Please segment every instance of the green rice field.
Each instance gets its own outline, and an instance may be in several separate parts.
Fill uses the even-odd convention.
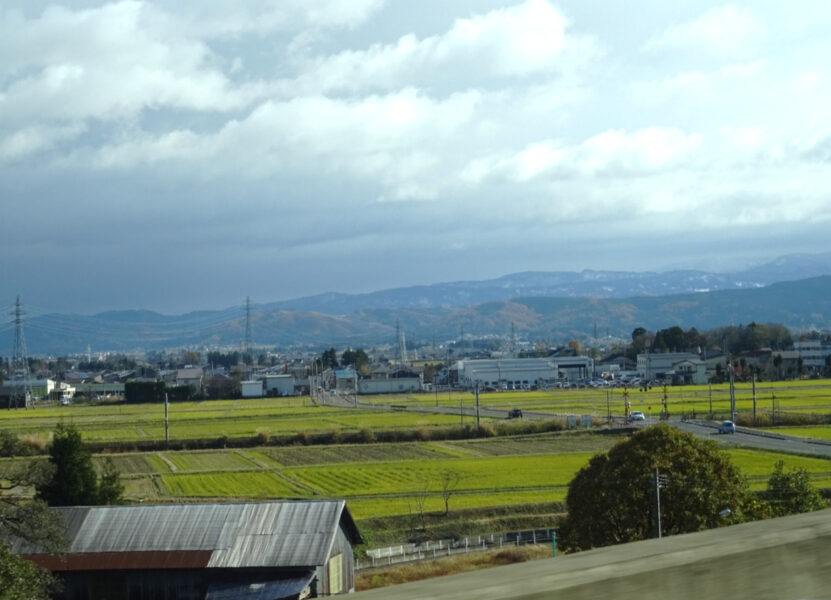
[[[425,510],[444,510],[441,485],[443,474],[452,474],[450,507],[458,509],[557,501],[564,500],[570,480],[596,451],[605,450],[622,436],[599,436],[575,431],[510,438],[510,445],[500,438],[473,440],[344,446],[297,447],[210,451],[174,451],[113,456],[123,473],[130,501],[240,500],[274,498],[345,498],[356,518],[412,514],[420,502]],[[831,487],[831,460],[742,449],[729,448],[725,450],[748,479],[751,489],[763,490],[776,462],[782,459],[787,469],[798,467],[807,471],[816,487]]]
[[[425,511],[444,510],[441,479],[452,479],[451,509],[478,508],[564,500],[569,482],[594,453],[606,450],[623,437],[618,434],[599,435],[577,431],[544,434],[383,444],[269,446],[241,449],[108,454],[122,474],[128,501],[167,502],[280,498],[345,498],[357,518],[413,514],[420,505]],[[459,425],[459,415],[396,410],[406,405],[435,406],[436,393],[360,398],[378,407],[345,408],[313,405],[308,398],[254,399],[171,404],[170,409],[170,436],[172,440],[228,438],[367,431],[369,440],[373,431],[409,431]],[[9,430],[25,438],[46,442],[57,422],[71,422],[89,442],[160,440],[164,439],[163,406],[122,404],[98,406],[79,405],[0,412],[0,430]],[[625,391],[618,388],[489,393],[479,396],[483,407],[505,410],[512,407],[554,415],[581,414],[622,416],[625,397],[634,409],[658,416],[664,389]],[[831,414],[831,380],[756,385],[756,411]],[[763,489],[776,461],[783,460],[787,468],[806,468],[817,487],[831,487],[831,460],[741,449],[727,449],[754,489]],[[729,410],[728,386],[686,386],[666,389],[668,408],[674,415],[711,412],[725,415]],[[772,427],[772,431],[831,440],[831,427]],[[738,410],[752,412],[753,396],[750,384],[736,385]],[[438,394],[439,404],[474,406],[472,393]],[[95,456],[96,467],[101,468],[105,455]]]
[[[475,407],[475,398],[471,392],[449,392],[371,396],[362,396],[360,401],[379,408],[339,408],[315,405],[307,397],[250,399],[175,403],[169,406],[169,434],[171,440],[205,439],[292,435],[302,431],[312,434],[337,431],[426,429],[458,425],[459,415],[384,409],[389,407],[428,406]],[[63,407],[45,407],[28,410],[0,411],[0,428],[45,441],[59,421],[72,422],[88,442],[134,442],[164,439],[164,409],[162,405],[122,404],[95,406],[80,404]],[[557,389],[545,391],[511,391],[480,394],[480,406],[504,411],[514,407],[558,416],[589,414],[601,420],[608,416],[623,417],[626,399],[633,410],[656,416],[661,412],[664,390],[657,386],[647,390],[615,388],[601,389]],[[831,414],[831,380],[813,380],[756,384],[756,414],[765,415],[773,412]],[[674,415],[707,415],[712,411],[717,417],[729,414],[729,387],[725,385],[670,387],[666,389],[668,410]],[[752,384],[739,383],[735,385],[738,412],[752,414],[754,407]]]

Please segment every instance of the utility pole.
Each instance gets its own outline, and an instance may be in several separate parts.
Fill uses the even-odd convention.
[[[712,419],[713,415],[712,400],[712,384],[708,382],[709,402],[709,419]]]
[[[735,377],[734,368],[731,362],[728,364],[729,376],[730,402],[731,408],[731,419],[735,424],[736,418],[736,409],[735,392],[734,381]]]
[[[628,386],[625,383],[623,386],[624,414],[624,418],[627,423],[629,419],[629,412],[630,406]]]
[[[661,487],[666,487],[667,481],[666,476],[660,475],[659,469],[655,468],[653,472],[653,481],[655,497],[656,530],[656,538],[662,538],[661,515],[660,492]]]
[[[480,426],[480,413],[479,390],[479,382],[477,379],[475,386],[476,410],[476,427],[478,432]]]
[[[757,403],[756,386],[756,377],[755,372],[752,377],[752,384],[753,406],[753,422],[755,426],[756,420],[756,407]]]
[[[169,447],[169,402],[167,389],[165,388],[164,414],[165,424],[165,446],[167,450]]]
[[[611,426],[612,418],[611,412],[610,401],[611,392],[608,390],[606,391],[607,409],[607,422],[609,426]]]

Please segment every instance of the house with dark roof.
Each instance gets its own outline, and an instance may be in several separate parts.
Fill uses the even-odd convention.
[[[47,554],[22,541],[13,542],[12,551],[58,575],[63,584],[62,598],[67,600],[171,598],[182,600],[283,600],[320,597],[354,591],[353,546],[363,541],[344,501],[327,501],[275,501],[251,503],[151,505],[54,508],[66,523],[67,550],[62,556]]]

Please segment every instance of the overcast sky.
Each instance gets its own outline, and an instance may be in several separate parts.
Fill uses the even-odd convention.
[[[328,291],[356,292],[443,281],[490,278],[517,271],[605,269],[652,270],[686,267],[726,270],[789,253],[828,251],[831,210],[831,4],[825,0],[716,3],[697,1],[324,0],[125,2],[3,0],[0,10],[0,258],[0,305],[10,305],[19,293],[24,303],[42,310],[89,313],[110,309],[145,308],[169,313],[263,302]]]

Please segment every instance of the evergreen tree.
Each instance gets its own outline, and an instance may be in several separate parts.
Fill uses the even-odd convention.
[[[83,445],[80,433],[71,425],[59,423],[55,430],[50,450],[49,462],[54,466],[53,477],[36,487],[37,496],[51,506],[94,505],[99,503],[99,485],[90,454]]]

